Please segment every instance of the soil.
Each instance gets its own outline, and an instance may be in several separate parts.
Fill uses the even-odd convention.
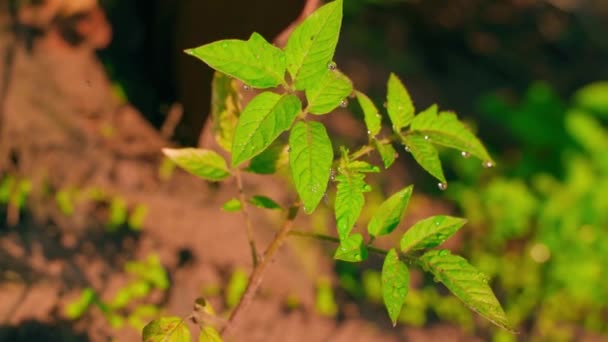
[[[65,45],[50,34],[37,41],[30,49],[6,30],[0,36],[0,56],[14,51],[12,62],[0,64],[0,78],[8,91],[1,100],[0,143],[0,172],[15,174],[33,181],[33,192],[26,211],[10,216],[10,205],[0,216],[0,341],[140,341],[140,333],[132,328],[112,329],[102,312],[93,307],[82,319],[70,321],[62,313],[67,302],[76,299],[84,287],[92,287],[106,300],[128,279],[122,269],[125,261],[142,259],[156,253],[170,274],[171,286],[167,293],[151,299],[152,303],[162,306],[166,314],[185,317],[191,312],[194,301],[209,285],[224,287],[232,270],[240,267],[249,270],[251,264],[242,216],[218,210],[223,203],[236,195],[235,184],[208,184],[177,170],[170,180],[161,180],[158,175],[161,159],[160,148],[172,145],[149,125],[135,109],[117,97],[104,69],[95,56],[94,46],[84,44],[77,47]],[[291,239],[281,250],[265,276],[260,293],[233,329],[228,341],[467,341],[476,340],[455,327],[438,324],[423,329],[400,326],[392,329],[382,309],[359,306],[338,292],[340,312],[337,318],[321,317],[314,309],[316,280],[326,276],[336,285],[330,245]],[[107,233],[101,218],[105,209],[84,204],[70,217],[61,214],[44,194],[43,184],[57,190],[70,186],[82,189],[95,187],[103,189],[109,195],[124,198],[129,208],[143,203],[149,210],[140,232]],[[282,203],[288,203],[291,195],[284,192],[284,181],[249,175],[244,180],[249,194],[263,193]],[[258,246],[267,246],[282,219],[279,213],[254,211],[253,220]],[[448,213],[449,207],[419,196],[410,210],[409,220],[435,212]],[[407,170],[398,164],[384,183],[388,192],[406,184]],[[336,131],[358,126],[341,115],[341,121],[328,123]],[[285,299],[294,294],[302,304],[294,309],[285,309]],[[223,301],[218,296],[209,298],[218,312],[225,312]],[[310,229],[310,220],[303,218],[296,223],[302,229]]]

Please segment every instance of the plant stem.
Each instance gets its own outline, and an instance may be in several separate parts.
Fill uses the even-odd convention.
[[[237,186],[239,194],[239,200],[241,204],[243,216],[246,224],[246,230],[247,236],[249,243],[252,257],[253,267],[255,268],[258,264],[258,254],[255,241],[253,234],[253,230],[248,208],[248,203],[247,203],[243,188],[243,184],[241,172],[239,169],[236,169],[234,173],[237,182]]]
[[[250,305],[260,285],[267,267],[272,261],[275,254],[286,240],[293,226],[294,220],[300,208],[300,204],[296,203],[289,209],[287,217],[280,230],[265,251],[260,262],[253,270],[249,278],[247,287],[241,299],[232,312],[226,324],[221,330],[221,335],[226,335],[228,331],[234,324],[239,315]]]
[[[310,238],[318,240],[331,242],[339,244],[340,240],[339,238],[322,234],[313,233],[295,230],[293,230],[288,234],[290,235]],[[368,246],[367,249],[371,252],[382,255],[388,254],[388,251],[371,246]]]
[[[368,143],[370,144],[364,146],[357,151],[353,153],[351,157],[350,158],[351,160],[355,160],[360,158],[366,155],[374,150],[375,148],[372,144],[372,142]],[[386,139],[381,139],[383,140],[377,140],[377,143],[381,144],[385,144],[390,143],[390,140]]]

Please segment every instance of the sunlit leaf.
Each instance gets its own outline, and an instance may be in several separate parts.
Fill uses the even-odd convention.
[[[144,342],[191,342],[191,334],[184,320],[178,317],[164,317],[148,323],[143,329],[142,340]]]
[[[298,193],[303,203],[305,213],[312,213],[317,206],[324,195],[329,181],[333,159],[333,151],[331,141],[324,126],[320,123],[316,122],[301,122],[295,124],[290,135],[290,161],[291,173]]]
[[[339,260],[350,262],[359,262],[367,259],[368,253],[366,246],[363,240],[363,236],[360,234],[354,234],[347,237],[341,241],[339,246],[336,250],[334,254],[334,259]]]
[[[332,60],[339,36],[342,19],[342,0],[336,0],[321,7],[314,12],[295,28],[288,40],[285,48],[285,52],[287,60],[287,68],[289,72],[297,90],[303,90],[309,88],[322,77],[327,70],[329,64]]]
[[[327,70],[320,80],[306,89],[306,96],[308,103],[308,112],[319,115],[328,113],[336,108],[352,93],[353,89],[352,83],[348,77],[336,70]]]
[[[403,137],[403,141],[406,149],[410,152],[419,165],[433,176],[443,183],[446,183],[446,181],[437,150],[424,136],[417,134],[408,134]]]
[[[433,250],[426,253],[418,259],[420,263],[426,271],[432,273],[437,281],[441,282],[457,297],[461,300],[472,310],[478,313],[498,326],[508,330],[513,331],[501,306],[490,287],[486,276],[468,263],[466,259],[456,255],[452,255],[448,250]]]
[[[395,74],[391,73],[389,77],[387,88],[387,109],[394,131],[399,132],[410,124],[414,118],[415,110],[414,105],[407,90],[399,78]]]
[[[374,136],[380,132],[381,128],[381,120],[382,118],[377,108],[371,100],[362,92],[356,91],[356,95],[359,103],[363,111],[364,115],[364,119],[369,135]]]
[[[345,239],[350,233],[360,214],[364,204],[364,192],[369,191],[368,187],[364,180],[364,175],[357,173],[347,173],[336,176],[337,186],[337,190],[335,204],[335,214],[338,232],[340,239]]]
[[[223,158],[215,152],[208,150],[192,148],[175,149],[163,148],[163,153],[175,163],[182,168],[192,174],[204,179],[211,181],[221,181],[230,175],[230,173]]]
[[[465,219],[454,217],[441,215],[427,218],[417,222],[411,227],[410,227],[402,237],[400,244],[401,250],[404,253],[414,250],[426,249],[438,246],[450,237],[466,223]]]
[[[370,221],[368,225],[368,231],[370,235],[375,237],[391,233],[397,226],[400,222],[406,209],[413,190],[413,186],[409,186],[394,194],[386,200],[377,208],[375,213]]]
[[[270,92],[264,92],[255,97],[247,106],[243,111],[235,130],[235,134],[232,149],[232,165],[236,166],[243,162],[257,155],[269,146],[279,135],[290,127],[301,109],[301,101],[294,95],[285,94],[281,95]]]
[[[238,304],[246,289],[249,281],[247,273],[241,269],[236,269],[232,274],[225,290],[225,297],[226,305],[230,308],[234,308]]]
[[[206,326],[201,329],[199,337],[198,342],[221,342],[223,341],[218,331],[214,328],[210,326]]]
[[[393,164],[396,159],[397,155],[397,153],[391,144],[383,144],[377,141],[374,141],[374,144],[383,162],[385,169],[387,169]]]
[[[267,42],[262,36],[257,33],[253,33],[247,41],[233,39],[216,41],[193,49],[186,50],[187,53],[200,59],[216,70],[240,80],[249,86],[260,88],[267,88],[274,87],[284,82],[284,77],[286,69],[286,58],[284,52],[280,49]]]
[[[376,173],[380,172],[380,169],[376,166],[363,161],[356,160],[348,163],[346,166],[347,169],[354,172],[369,173]]]
[[[394,248],[388,252],[385,258],[382,269],[382,273],[381,277],[382,281],[382,290],[384,303],[393,324],[395,325],[402,309],[404,302],[409,290],[409,272],[407,266],[400,260],[398,255]]]
[[[242,209],[242,205],[240,201],[238,199],[234,198],[224,203],[223,207],[222,205],[222,210],[226,212],[236,212],[241,210]]]
[[[240,104],[240,94],[237,88],[237,81],[225,74],[219,72],[215,72],[212,82],[211,109],[212,132],[217,143],[224,149],[229,152],[231,151],[235,128],[237,124],[241,111]]]

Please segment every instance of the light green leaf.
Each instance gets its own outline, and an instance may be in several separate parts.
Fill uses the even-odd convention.
[[[254,196],[249,200],[251,204],[252,204],[257,207],[265,209],[282,209],[280,208],[282,207],[269,197],[256,195],[257,196]]]
[[[85,288],[82,292],[79,298],[71,302],[66,306],[65,310],[65,314],[67,318],[72,319],[77,319],[81,317],[86,311],[95,301],[98,298],[94,290],[90,288]]]
[[[437,150],[425,137],[418,134],[410,134],[403,136],[403,143],[405,144],[406,148],[412,155],[419,165],[433,176],[443,183],[447,183],[443,171]]]
[[[376,166],[363,161],[356,160],[348,163],[346,166],[347,169],[354,172],[369,173],[376,173],[380,172],[380,169]]]
[[[306,88],[306,96],[308,103],[308,112],[319,115],[329,113],[340,105],[353,91],[353,86],[350,79],[337,70],[326,70],[325,73],[320,80],[309,87]]]
[[[148,323],[143,329],[142,341],[147,342],[191,342],[191,334],[186,324],[182,318],[176,317],[164,317]]]
[[[374,140],[374,144],[383,162],[385,169],[387,169],[393,164],[396,159],[397,155],[397,153],[394,148],[390,143],[388,144],[383,144],[376,140]]]
[[[368,231],[370,235],[375,237],[388,234],[392,232],[400,222],[406,209],[414,187],[411,185],[394,194],[386,200],[377,208],[375,213],[368,225]]]
[[[588,85],[577,91],[574,97],[576,104],[586,110],[590,110],[596,114],[603,114],[604,116],[608,115],[608,81],[600,81]]]
[[[194,148],[172,149],[166,148],[162,150],[164,154],[180,167],[190,173],[204,179],[211,181],[220,181],[228,177],[230,174],[225,161],[221,156],[214,151]]]
[[[387,110],[395,132],[399,132],[410,124],[414,118],[415,110],[414,105],[407,90],[399,78],[395,74],[391,73],[389,77],[387,88],[388,88],[387,95]]]
[[[437,114],[437,107],[434,105],[416,116],[412,122],[411,130],[417,132],[423,136],[427,136],[431,143],[456,149],[470,154],[479,158],[484,162],[494,162],[485,148],[479,140],[463,123],[459,121],[455,113],[445,111]]]
[[[234,198],[224,203],[224,204],[222,208],[223,211],[228,212],[236,212],[241,210],[242,209],[242,205],[240,201],[238,199]]]
[[[393,247],[388,253],[385,258],[383,265],[381,277],[382,281],[382,290],[384,302],[394,327],[396,324],[409,290],[409,272],[407,267],[400,259],[395,249]]]
[[[363,241],[363,236],[360,234],[354,234],[346,238],[341,241],[339,246],[335,252],[334,259],[339,260],[350,262],[360,262],[367,259],[368,253],[367,249]]]
[[[371,100],[362,92],[356,91],[356,95],[359,103],[363,111],[364,115],[364,119],[369,135],[374,136],[380,132],[381,128],[381,122],[382,118],[377,108]]]
[[[311,87],[323,76],[332,60],[338,40],[342,19],[342,0],[336,0],[321,7],[313,13],[294,29],[286,45],[285,50],[287,62],[287,68],[295,85],[296,90],[303,90]]]
[[[229,75],[242,81],[249,86],[257,88],[266,88],[275,87],[284,82],[284,77],[286,69],[286,58],[284,52],[280,49],[267,42],[262,36],[257,33],[253,33],[247,41],[233,39],[216,41],[199,47],[187,50],[185,52],[200,59],[214,69],[223,73]]]
[[[211,326],[204,326],[201,330],[199,335],[198,342],[221,342],[223,341],[219,333],[216,329]]]
[[[224,149],[229,152],[231,151],[232,143],[234,136],[234,131],[238,121],[241,112],[240,99],[240,94],[237,87],[237,81],[225,74],[219,72],[215,72],[212,82],[211,108],[212,130],[216,142]]]
[[[225,291],[225,301],[228,308],[233,308],[240,302],[241,298],[246,290],[248,283],[249,279],[247,273],[243,270],[239,268],[234,271],[231,276]]]
[[[290,166],[293,179],[298,193],[304,205],[304,211],[309,214],[313,212],[324,195],[329,179],[334,155],[331,142],[323,125],[317,122],[299,122],[294,125],[290,135]]]
[[[405,253],[416,250],[432,248],[440,245],[457,231],[466,223],[465,219],[454,217],[441,215],[439,216],[435,216],[419,221],[409,228],[403,236],[400,243],[401,251]]]
[[[243,162],[257,155],[269,146],[279,135],[290,127],[301,109],[301,101],[294,95],[285,94],[281,95],[269,92],[264,92],[255,97],[247,106],[242,113],[236,128],[232,149],[232,165],[236,166]]]
[[[356,222],[360,214],[364,204],[364,192],[368,191],[369,186],[364,182],[364,175],[357,173],[341,174],[336,177],[337,185],[337,192],[335,202],[335,214],[338,234],[341,240],[346,239]]]
[[[263,151],[252,159],[246,169],[246,171],[258,174],[273,174],[287,165],[289,157],[288,146],[279,140],[277,140]]]
[[[498,326],[508,330],[513,331],[501,306],[488,284],[488,281],[485,275],[469,264],[467,260],[457,255],[453,255],[447,250],[433,250],[426,253],[419,258],[419,262],[426,271],[432,273],[437,281],[441,282],[457,297],[461,300],[472,310],[478,313]]]

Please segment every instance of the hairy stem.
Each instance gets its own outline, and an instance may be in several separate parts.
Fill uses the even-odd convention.
[[[241,299],[232,312],[227,322],[221,330],[221,335],[226,335],[237,319],[246,309],[251,303],[260,285],[267,267],[271,263],[274,256],[278,250],[286,240],[293,226],[294,220],[300,208],[300,204],[296,202],[289,210],[287,217],[280,230],[265,251],[261,260],[253,270],[249,278],[247,287]]]
[[[238,168],[234,173],[237,182],[237,186],[239,194],[239,200],[241,203],[242,211],[246,226],[246,230],[247,236],[249,242],[253,265],[254,269],[258,264],[258,254],[255,241],[253,234],[253,230],[248,208],[248,204],[245,196],[241,172]]]

